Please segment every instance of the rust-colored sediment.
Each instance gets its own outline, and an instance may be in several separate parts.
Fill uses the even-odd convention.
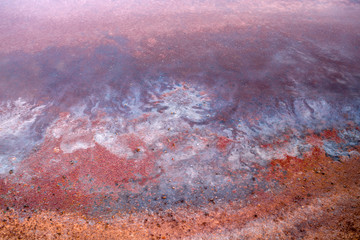
[[[19,212],[11,208],[4,209],[1,213],[0,237],[4,239],[16,239],[20,238],[29,239],[49,238],[62,239],[72,238],[81,239],[172,239],[177,238],[188,239],[272,239],[276,238],[285,239],[358,239],[360,235],[360,156],[356,154],[350,157],[342,157],[338,162],[327,156],[320,147],[314,147],[311,151],[305,153],[303,158],[289,157],[273,160],[270,168],[266,169],[259,167],[259,171],[252,181],[278,181],[279,184],[264,191],[256,190],[246,200],[230,202],[221,202],[221,199],[215,199],[201,209],[191,206],[177,208],[155,213],[150,211],[136,212],[129,214],[116,213],[109,218],[97,217],[73,213],[69,211],[39,211],[29,210],[25,207]],[[324,131],[322,135],[329,135],[330,131]],[[352,150],[359,150],[360,146],[356,146]],[[312,138],[323,139],[320,135]],[[336,136],[332,132],[330,137]]]

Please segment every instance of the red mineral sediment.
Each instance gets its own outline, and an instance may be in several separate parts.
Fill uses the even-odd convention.
[[[83,216],[66,211],[43,211],[29,215],[23,212],[17,214],[12,206],[2,212],[2,238],[14,238],[20,236],[26,236],[30,238],[37,238],[47,236],[57,236],[61,238],[69,238],[78,237],[82,239],[106,236],[111,239],[116,237],[137,239],[165,237],[171,239],[179,237],[204,238],[212,236],[223,238],[232,236],[245,237],[255,236],[262,238],[301,236],[305,238],[310,238],[315,236],[319,238],[327,237],[351,239],[356,239],[360,234],[355,230],[359,227],[355,217],[359,214],[359,183],[360,179],[358,170],[360,166],[358,156],[353,157],[340,164],[327,157],[320,149],[314,149],[306,155],[299,167],[296,159],[274,160],[272,166],[285,161],[290,163],[281,165],[281,169],[287,173],[279,173],[280,169],[271,168],[256,176],[259,182],[265,175],[281,183],[279,187],[273,188],[265,192],[256,191],[249,201],[244,201],[222,204],[221,208],[211,204],[204,209],[197,209],[193,207],[168,210],[158,213],[137,213],[129,215],[116,214],[109,220]],[[71,208],[72,202],[66,203],[62,205]],[[314,226],[321,226],[322,231],[318,231]],[[287,221],[292,221],[295,225],[289,225]],[[53,198],[50,203],[55,203]],[[74,199],[77,203],[80,199]],[[19,221],[21,215],[23,220]],[[24,207],[25,212],[28,207]]]

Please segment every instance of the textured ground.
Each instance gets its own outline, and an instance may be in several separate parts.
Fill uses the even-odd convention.
[[[357,1],[223,1],[219,0],[191,1],[72,1],[19,0],[0,2],[0,221],[0,239],[298,239],[360,239],[360,6]]]

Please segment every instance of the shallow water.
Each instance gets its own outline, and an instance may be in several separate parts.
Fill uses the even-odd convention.
[[[262,12],[262,16],[243,15],[244,23],[198,30],[170,30],[166,33],[143,33],[143,37],[136,37],[132,31],[106,25],[101,27],[85,18],[85,25],[95,26],[89,30],[82,30],[88,44],[71,42],[80,37],[71,29],[69,43],[60,43],[52,34],[37,38],[40,48],[19,41],[11,45],[14,50],[1,49],[0,64],[0,177],[4,186],[11,185],[18,193],[2,191],[3,207],[11,205],[16,208],[25,204],[32,209],[78,211],[95,216],[110,216],[117,212],[175,210],[179,207],[189,206],[198,208],[246,200],[258,192],[282,189],[277,179],[269,180],[262,175],[274,160],[290,158],[303,159],[304,154],[319,146],[332,161],[341,161],[359,153],[353,148],[359,144],[360,100],[360,34],[357,21],[350,18],[358,5],[350,7],[346,4],[340,7],[349,17],[340,19],[341,14],[305,8],[303,15],[289,11],[278,15]],[[45,17],[42,24],[48,30],[55,24],[54,34],[66,35],[60,26],[79,22],[71,20],[54,24]],[[33,29],[9,34],[14,38],[38,31]],[[2,27],[10,29],[9,24],[12,19],[11,12]],[[94,29],[98,29],[101,41],[93,40]],[[323,137],[323,142],[308,139],[313,135]],[[179,14],[181,20],[197,21]],[[115,33],[104,28],[114,28]],[[70,199],[75,199],[76,204],[70,203]],[[236,17],[229,15],[229,21]],[[35,27],[40,25],[34,20]]]

